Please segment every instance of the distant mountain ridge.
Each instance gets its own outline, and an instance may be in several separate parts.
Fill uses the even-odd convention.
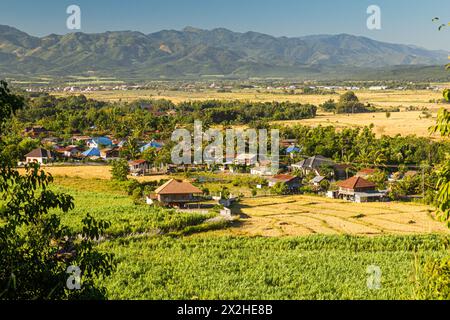
[[[75,33],[64,35],[50,35],[40,38],[31,36],[12,27],[0,25],[0,73],[14,75],[52,75],[57,76],[80,75],[91,75],[133,78],[194,78],[210,75],[233,77],[290,77],[346,71],[365,69],[379,69],[397,66],[416,66],[441,65],[446,63],[448,54],[444,51],[433,51],[413,46],[386,43],[347,34],[310,36],[293,38],[277,37],[255,32],[238,33],[222,28],[207,30],[188,27],[180,31],[172,30],[164,30],[149,34],[133,31],[108,32],[95,34]]]

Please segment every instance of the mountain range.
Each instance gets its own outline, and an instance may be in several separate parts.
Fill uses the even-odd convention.
[[[206,30],[188,27],[180,31],[172,30],[165,30],[149,34],[132,31],[124,31],[89,34],[79,32],[62,35],[53,34],[43,37],[35,37],[9,26],[0,25],[0,74],[23,76],[51,75],[61,77],[79,75],[104,76],[131,79],[174,79],[213,76],[236,78],[261,77],[286,77],[297,78],[340,74],[357,73],[363,70],[371,70],[375,71],[400,69],[442,65],[447,62],[448,53],[444,51],[434,51],[409,45],[394,44],[376,41],[369,38],[345,34],[308,36],[295,38],[277,37],[255,32],[240,33],[221,28]]]

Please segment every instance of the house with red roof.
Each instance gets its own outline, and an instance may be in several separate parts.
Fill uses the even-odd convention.
[[[359,203],[366,202],[370,202],[381,201],[386,196],[385,192],[378,191],[375,184],[361,177],[355,176],[346,180],[338,182],[337,185],[339,188],[338,197],[342,199]]]
[[[296,191],[301,185],[300,178],[296,176],[285,174],[279,174],[271,177],[267,178],[269,187],[273,187],[274,186],[278,183],[282,183],[286,184],[286,185],[290,191]]]
[[[147,161],[142,159],[137,159],[139,160],[134,160],[128,161],[129,170],[132,175],[144,175],[149,169],[149,165]]]
[[[186,204],[191,203],[197,202],[201,200],[198,196],[204,193],[203,191],[188,182],[180,181],[173,179],[171,179],[158,188],[151,194],[147,196],[147,204],[152,204],[156,201],[166,206],[183,208]]]

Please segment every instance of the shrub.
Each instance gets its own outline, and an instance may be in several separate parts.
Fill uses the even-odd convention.
[[[311,194],[315,193],[315,190],[310,186],[304,186],[300,188],[299,191],[304,194]]]
[[[286,183],[281,182],[277,182],[272,188],[273,192],[278,195],[283,195],[288,193],[288,191],[289,191],[287,186]]]
[[[423,267],[423,269],[420,274],[419,287],[417,294],[419,299],[434,300],[450,300],[450,255],[441,259],[436,259],[428,260]]]
[[[133,190],[132,194],[132,198],[135,204],[139,204],[143,203],[142,194],[142,190],[141,188],[137,188]]]
[[[128,180],[128,175],[129,169],[127,161],[123,159],[115,161],[112,162],[112,164],[111,175],[112,173],[112,179],[118,181],[124,181]]]

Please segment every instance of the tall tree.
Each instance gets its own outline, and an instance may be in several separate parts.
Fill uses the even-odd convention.
[[[58,215],[49,210],[59,209],[66,213],[74,207],[73,199],[70,195],[53,192],[49,187],[53,178],[40,169],[38,164],[33,164],[26,167],[26,172],[23,176],[16,170],[10,161],[3,157],[0,151],[0,299],[53,299],[76,298],[104,298],[106,291],[94,283],[98,275],[108,275],[113,268],[112,255],[98,252],[93,244],[110,224],[102,221],[96,221],[89,215],[84,218],[81,232],[76,233],[62,225]],[[6,82],[0,81],[0,150],[4,147],[2,137],[4,124],[15,112],[24,107],[23,98],[10,92]]]
[[[450,155],[447,155],[446,159],[437,169],[438,181],[436,186],[438,191],[437,198],[436,200],[438,205],[439,212],[442,219],[446,221],[450,228]],[[431,132],[439,132],[443,136],[450,137],[450,112],[443,108],[439,112],[436,126],[431,128]]]
[[[436,199],[441,218],[446,221],[448,226],[450,227],[450,155],[447,155],[447,157],[443,164],[439,167],[437,172],[438,178],[437,186],[438,192],[437,199]],[[445,109],[446,108],[441,108],[438,114],[437,123],[434,127],[430,128],[430,131],[434,133],[439,132],[441,136],[450,137],[450,112]],[[446,89],[443,93],[444,99],[448,102],[450,102],[450,90]],[[450,23],[445,24],[441,24],[438,29],[440,30],[450,25]],[[450,69],[450,64],[446,64],[446,69]],[[433,21],[439,21],[439,18],[434,18]]]

